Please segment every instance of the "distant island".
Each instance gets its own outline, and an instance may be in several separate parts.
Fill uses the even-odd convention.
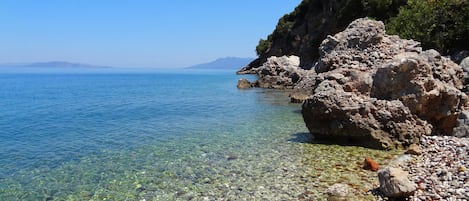
[[[217,59],[214,61],[206,63],[194,65],[189,67],[185,67],[188,69],[225,69],[223,70],[230,69],[238,69],[245,66],[255,58],[249,58],[229,57],[224,57],[226,58],[221,58]]]
[[[75,63],[63,61],[52,61],[48,62],[38,62],[22,64],[1,64],[0,67],[17,67],[36,68],[111,68],[108,66],[104,66],[85,64],[79,63]]]

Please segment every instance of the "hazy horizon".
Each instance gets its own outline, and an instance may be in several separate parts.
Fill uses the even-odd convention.
[[[105,66],[151,68],[179,68],[212,61],[219,58],[232,57],[251,58],[256,57],[255,48],[260,38],[266,38],[274,29],[280,17],[290,12],[301,2],[300,0],[275,2],[265,0],[259,1],[199,1],[195,2],[177,1],[117,1],[104,0],[100,1],[85,0],[81,1],[18,1],[9,0],[1,2],[0,11],[0,23],[4,26],[0,36],[0,63],[25,63],[59,61]]]

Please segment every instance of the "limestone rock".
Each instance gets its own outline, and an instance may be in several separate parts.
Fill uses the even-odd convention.
[[[399,168],[387,167],[378,171],[378,175],[380,186],[380,191],[388,197],[407,197],[413,194],[416,189],[416,184],[411,182],[408,178],[408,173]]]
[[[301,66],[308,70],[316,62],[319,57],[318,48],[323,40],[329,35],[334,34],[346,28],[349,23],[358,18],[368,16],[378,19],[383,18],[382,13],[371,10],[364,9],[367,1],[350,1],[312,0],[304,1],[291,13],[285,16],[280,20],[275,31],[268,37],[269,45],[261,52],[259,52],[259,58],[255,60],[238,72],[251,72],[252,68],[255,68],[261,65],[271,56],[292,55],[298,55],[301,59]],[[387,13],[397,13],[400,5],[405,5],[407,1],[393,1],[392,6],[387,6]]]
[[[318,138],[340,139],[358,143],[360,145],[372,148],[378,148],[391,149],[397,147],[407,146],[413,143],[417,144],[420,134],[431,134],[431,125],[411,114],[410,110],[397,100],[392,101],[380,100],[373,98],[358,95],[353,92],[347,92],[343,89],[344,85],[337,83],[337,81],[325,80],[315,90],[313,95],[303,103],[302,108],[303,117],[310,132]]]
[[[296,85],[294,89],[311,89],[311,96],[303,103],[302,112],[306,125],[312,134],[319,138],[331,138],[351,141],[367,147],[386,148],[405,147],[418,142],[421,135],[437,134],[452,135],[458,116],[468,105],[468,96],[460,90],[463,88],[463,72],[459,65],[444,57],[434,50],[423,51],[417,41],[401,39],[397,36],[387,35],[382,22],[362,18],[356,20],[349,25],[346,30],[324,40],[320,47],[320,59],[314,68],[316,73],[306,73]]]
[[[237,88],[242,89],[251,88],[252,86],[251,82],[247,79],[245,78],[240,79],[238,81]]]
[[[304,74],[306,74],[305,70],[301,69],[299,65],[300,63],[299,57],[293,55],[289,56],[276,57],[274,56],[269,58],[264,64],[256,69],[258,80],[253,83],[254,86],[264,88],[287,89],[292,89],[295,83],[297,83]]]

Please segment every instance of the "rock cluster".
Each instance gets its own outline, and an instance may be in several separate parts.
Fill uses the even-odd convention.
[[[433,133],[451,135],[457,123],[457,118],[467,104],[468,97],[461,91],[463,74],[460,67],[434,50],[422,51],[418,42],[385,34],[384,23],[363,18],[356,20],[349,25],[346,30],[324,40],[320,47],[320,59],[314,68],[315,73],[307,73],[296,85],[295,89],[311,90],[311,96],[303,103],[302,112],[307,128],[318,138],[341,138],[356,142],[367,147],[380,148],[386,148],[405,147],[418,142],[421,135],[427,135]]]
[[[273,56],[267,59],[267,61],[260,67],[253,69],[257,72],[258,80],[252,83],[255,87],[267,88],[282,89],[292,89],[297,82],[306,74],[306,71],[300,67],[300,62],[299,57],[293,55],[289,56],[285,56],[279,57]]]

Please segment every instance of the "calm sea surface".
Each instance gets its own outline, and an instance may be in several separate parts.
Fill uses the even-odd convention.
[[[301,118],[300,105],[288,103],[287,94],[277,91],[259,89],[237,90],[236,83],[240,76],[236,76],[233,71],[190,71],[186,70],[125,72],[108,70],[96,72],[54,73],[0,73],[0,200],[184,200],[255,199],[288,200],[306,197],[324,198],[324,188],[340,180],[356,185],[357,176],[345,174],[354,170],[362,178],[368,177],[368,173],[362,172],[355,162],[361,160],[362,153],[378,157],[385,157],[385,153],[361,148],[313,144]],[[376,182],[371,178],[369,183]]]

